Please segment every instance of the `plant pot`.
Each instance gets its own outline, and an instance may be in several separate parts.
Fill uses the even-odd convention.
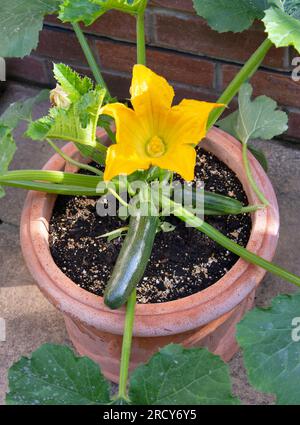
[[[235,326],[253,305],[256,290],[265,275],[264,270],[239,259],[229,272],[215,284],[200,292],[182,299],[161,304],[137,305],[136,312],[130,369],[136,368],[138,364],[145,363],[150,356],[160,348],[170,343],[180,343],[187,347],[204,346],[227,361],[235,354],[238,349],[235,338]],[[87,356],[98,362],[105,376],[112,381],[118,382],[122,337],[125,313],[125,308],[112,311],[104,305],[103,298],[92,294],[80,288],[74,283],[55,265],[49,249],[48,236],[49,224],[56,196],[31,191],[27,197],[22,216],[21,227],[21,243],[24,257],[31,274],[48,300],[62,312],[70,338],[79,353]],[[254,176],[264,194],[271,201],[268,209],[255,212],[252,216],[252,230],[247,249],[271,261],[277,245],[279,229],[279,215],[276,197],[270,181],[260,165],[253,156],[249,154]],[[215,155],[235,172],[242,184],[251,204],[258,203],[257,197],[249,185],[242,164],[241,144],[229,135],[215,128],[210,131],[201,146]],[[61,170],[65,169],[65,162],[59,155],[54,155],[43,169]],[[71,142],[64,147],[64,151],[70,156],[78,156],[78,152]]]

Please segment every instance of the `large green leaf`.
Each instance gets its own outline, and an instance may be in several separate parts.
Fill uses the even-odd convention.
[[[250,312],[246,316],[238,326],[237,336],[238,342],[243,351],[245,364],[250,382],[257,390],[277,395],[277,404],[289,404],[300,405],[300,399],[300,293],[292,295],[280,295],[274,299],[270,308],[265,309],[257,308]]]
[[[284,4],[283,5],[285,12],[291,16],[292,16],[297,19],[300,19],[300,0],[282,0],[280,1]]]
[[[174,405],[239,404],[238,400],[232,396],[228,367],[219,357],[210,353],[205,349],[185,349],[179,345],[169,345],[161,350],[151,358],[148,364],[140,366],[132,373],[130,383],[130,398],[133,404],[140,405]]]
[[[6,111],[0,116],[0,174],[6,172],[16,150],[16,146],[13,137],[13,130],[23,121],[30,121],[32,118],[32,110],[35,105],[48,97],[49,91],[47,90],[43,90],[36,96],[22,101],[18,101],[10,105]],[[0,186],[0,198],[4,196],[5,194],[4,190]]]
[[[64,22],[84,22],[86,26],[91,24],[99,17],[108,11],[113,9],[132,14],[136,13],[138,9],[142,7],[146,4],[146,0],[64,0],[60,7],[60,11],[59,15],[60,19]]]
[[[272,7],[268,10],[266,12],[263,22],[264,22],[269,39],[274,43],[276,47],[294,46],[299,53],[300,51],[300,1],[290,2],[282,3],[282,8]]]
[[[220,32],[228,32],[226,31],[240,32],[250,27],[255,19],[260,19],[264,17],[264,12],[269,6],[270,0],[193,0],[195,9],[198,15],[206,19],[211,28]]]
[[[0,125],[0,174],[4,174],[8,169],[9,165],[11,162],[14,156],[16,149],[16,145],[12,136],[11,129],[1,124]],[[0,198],[2,198],[5,194],[5,193],[1,186],[0,187]]]
[[[31,50],[36,48],[38,43],[39,32],[42,28],[44,15],[55,12],[57,9],[59,4],[59,0],[12,0],[8,1],[1,1],[0,10],[0,56],[5,57],[23,57],[26,55],[30,54]]]
[[[253,90],[250,84],[246,83],[241,87],[238,100],[239,104],[239,109],[224,119],[218,122],[218,126],[238,138],[241,142],[246,143],[251,139],[258,138],[268,140],[283,133],[289,127],[287,126],[288,118],[285,112],[277,110],[277,102],[266,96],[259,96],[252,101],[251,98]]]
[[[49,90],[45,89],[40,92],[37,96],[27,99],[23,101],[17,101],[11,104],[5,112],[1,115],[0,119],[0,123],[12,129],[16,128],[20,122],[25,121],[32,121],[32,113],[34,106],[43,101],[47,100],[49,97]]]
[[[9,380],[9,390],[6,400],[7,404],[16,405],[77,405],[108,404],[110,399],[108,383],[102,375],[98,365],[91,360],[85,357],[76,357],[71,349],[67,347],[49,344],[45,344],[35,351],[30,358],[24,357],[10,368],[8,376]]]

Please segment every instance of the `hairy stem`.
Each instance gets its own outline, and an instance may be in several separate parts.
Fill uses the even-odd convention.
[[[144,11],[142,11],[138,13],[137,18],[137,63],[140,64],[146,65],[146,58],[145,37],[145,15]]]
[[[101,177],[103,177],[103,172],[94,167],[87,164],[84,164],[73,159],[63,152],[60,148],[56,146],[56,144],[49,139],[47,139],[47,141],[52,148],[67,162],[79,168],[79,169],[83,169],[91,172]]]
[[[106,89],[109,96],[110,96],[108,89],[100,70],[95,58],[89,45],[84,34],[81,29],[78,23],[73,23],[72,25],[78,40],[81,46],[87,61],[93,74],[96,81],[99,85]]]
[[[269,39],[266,39],[259,47],[245,64],[220,97],[217,101],[217,103],[222,103],[228,105],[238,92],[243,83],[253,76],[253,75],[259,67],[273,44]],[[215,124],[226,108],[227,107],[223,107],[215,110],[211,113],[208,122],[208,130]]]
[[[172,205],[174,215],[191,226],[197,229],[222,246],[250,263],[254,264],[295,285],[300,287],[300,277],[266,260],[242,247],[225,236],[210,225],[194,215],[187,210],[181,205],[176,203],[165,197],[162,197],[161,202],[163,207],[167,205],[171,202],[171,207]]]
[[[41,181],[47,182],[66,185],[71,185],[75,186],[93,188],[95,191],[99,182],[99,177],[72,173],[68,173],[60,171],[32,170],[17,170],[15,171],[10,171],[0,176],[0,184],[5,184],[6,181],[26,181],[31,182],[38,181],[43,182]]]
[[[269,204],[269,202],[265,197],[259,188],[254,178],[252,173],[251,168],[248,157],[248,150],[247,143],[242,143],[243,148],[242,149],[242,154],[244,166],[246,173],[248,179],[250,183],[252,188],[258,197],[263,206],[267,207]]]
[[[0,183],[2,184],[0,185],[19,188],[27,190],[32,190],[47,193],[60,195],[75,196],[88,196],[99,197],[102,195],[107,193],[106,189],[102,191],[95,188],[80,186],[72,185],[68,185],[52,183],[45,182],[45,183],[33,181],[12,180],[8,180]]]

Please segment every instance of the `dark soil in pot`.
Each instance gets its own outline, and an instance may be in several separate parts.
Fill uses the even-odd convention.
[[[185,297],[200,291],[210,286],[220,279],[238,261],[238,257],[220,246],[195,229],[185,227],[185,224],[171,216],[167,221],[177,226],[174,231],[166,233],[161,232],[156,235],[153,252],[144,276],[137,289],[137,298],[139,303],[156,303],[170,301]],[[58,196],[50,224],[50,247],[53,258],[58,267],[79,286],[95,294],[102,296],[106,285],[122,244],[122,237],[109,241],[99,236],[126,225],[123,221],[115,217],[98,217],[96,210],[97,198]],[[235,198],[247,205],[247,198],[240,182],[233,172],[213,155],[199,148],[196,169],[196,179],[205,182],[205,189]],[[230,238],[245,247],[250,237],[251,227],[251,217],[247,214],[233,216],[205,217],[206,221]]]

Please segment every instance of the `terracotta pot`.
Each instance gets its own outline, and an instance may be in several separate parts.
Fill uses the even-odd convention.
[[[204,346],[227,361],[235,354],[238,348],[235,339],[235,327],[247,310],[253,306],[255,291],[265,275],[265,271],[240,259],[225,276],[209,288],[180,300],[159,304],[137,305],[134,332],[131,363],[131,370],[147,360],[157,350],[169,343],[180,343],[187,347]],[[104,305],[103,298],[92,294],[80,288],[67,277],[62,272],[55,264],[50,253],[48,241],[48,228],[56,196],[35,192],[29,192],[24,208],[21,223],[21,242],[24,258],[31,273],[44,295],[63,313],[70,338],[79,353],[88,356],[99,363],[105,376],[114,382],[118,382],[119,366],[125,310],[112,311]],[[256,159],[250,154],[250,159],[254,176],[264,194],[270,201],[270,207],[263,211],[258,211],[252,215],[252,231],[247,249],[271,261],[277,245],[279,228],[279,215],[276,197],[269,179]],[[242,164],[241,144],[229,135],[217,129],[212,129],[201,146],[214,154],[234,171],[242,183],[251,204],[258,202],[256,196],[248,184]],[[55,154],[43,169],[61,170],[65,169],[65,161]],[[78,155],[75,146],[70,143],[63,149],[71,156]]]

